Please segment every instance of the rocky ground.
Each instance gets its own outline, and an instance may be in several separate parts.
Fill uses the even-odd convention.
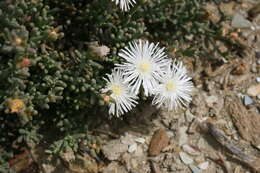
[[[241,58],[236,58],[226,61],[224,59],[222,65],[217,65],[209,61],[205,62],[200,58],[194,60],[182,59],[188,65],[196,87],[193,94],[193,100],[189,107],[185,110],[177,112],[167,112],[163,111],[157,112],[151,107],[146,109],[146,111],[137,114],[138,118],[132,118],[135,120],[129,120],[129,126],[128,130],[118,128],[123,131],[119,138],[109,140],[102,148],[105,157],[109,162],[108,166],[103,167],[101,172],[108,173],[174,173],[186,173],[191,172],[195,173],[206,172],[210,173],[219,172],[232,172],[236,173],[253,172],[260,172],[260,94],[260,49],[259,38],[260,16],[255,11],[260,11],[256,6],[256,1],[244,1],[240,3],[231,2],[227,3],[223,3],[216,7],[213,3],[209,3],[206,8],[212,13],[211,19],[216,22],[220,19],[215,9],[220,8],[222,12],[231,17],[231,22],[225,24],[227,30],[230,28],[237,28],[241,32],[241,36],[235,32],[231,35],[234,39],[238,39],[246,48]],[[218,45],[225,49],[229,49],[222,45]]]
[[[147,104],[136,110],[136,115],[130,117],[125,121],[117,121],[102,124],[97,130],[97,134],[105,141],[100,149],[103,156],[102,161],[94,158],[89,155],[77,156],[77,162],[73,161],[76,157],[71,151],[61,156],[61,161],[51,165],[45,157],[37,158],[43,172],[47,172],[104,173],[201,173],[220,173],[224,172],[231,173],[260,172],[260,57],[260,14],[260,5],[256,6],[257,0],[245,0],[239,3],[235,2],[222,3],[218,6],[213,3],[208,3],[207,9],[213,22],[220,20],[217,8],[231,18],[231,22],[225,22],[223,32],[235,27],[239,32],[231,32],[231,37],[239,42],[245,48],[241,53],[241,57],[228,60],[223,59],[221,64],[208,59],[204,59],[200,57],[196,59],[182,58],[189,70],[195,85],[192,102],[187,109],[176,112],[159,111]],[[224,50],[229,49],[220,43],[219,48]]]

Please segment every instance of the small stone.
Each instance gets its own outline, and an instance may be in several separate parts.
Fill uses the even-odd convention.
[[[188,165],[192,163],[193,163],[193,159],[187,154],[183,152],[180,152],[179,154],[180,158],[183,162],[184,164]]]
[[[194,149],[194,148],[187,144],[184,144],[182,147],[183,151],[184,151],[189,154],[192,155],[199,155],[200,153],[200,152]]]
[[[253,100],[251,99],[252,98],[246,95],[244,98],[244,103],[245,105],[249,105],[253,103]]]
[[[250,28],[251,24],[252,23],[245,18],[245,17],[238,13],[234,15],[231,23],[231,26],[235,28]]]
[[[193,118],[194,120],[194,115],[191,113],[189,109],[185,112],[185,117],[187,122],[192,122]]]
[[[208,169],[209,165],[209,162],[207,161],[202,163],[201,162],[198,166],[201,170],[205,170]]]
[[[102,150],[104,154],[107,159],[112,161],[113,160],[117,160],[120,156],[120,155],[128,150],[128,145],[120,143],[120,141],[118,140],[112,140],[102,147]]]
[[[239,140],[238,135],[236,135],[236,134],[232,136],[234,140],[238,141]]]
[[[189,165],[189,167],[193,173],[202,173],[202,171],[194,165]]]
[[[187,132],[188,128],[189,127],[183,126],[179,128],[179,139],[178,143],[179,141],[179,146],[181,146],[187,143],[188,141],[188,136],[186,132]]]
[[[151,140],[149,148],[148,153],[150,156],[155,156],[159,154],[160,154],[161,151],[167,146],[168,146],[170,140],[166,133],[165,129],[160,129],[156,131],[155,132]]]
[[[260,101],[260,93],[258,96],[257,94],[257,99],[259,99]]]
[[[247,90],[247,94],[251,96],[256,96],[260,94],[260,84],[256,84],[258,85],[253,85],[248,88]]]
[[[128,152],[131,153],[135,151],[136,151],[137,147],[137,144],[135,143],[131,145],[128,147]]]
[[[251,68],[251,72],[256,73],[258,72],[257,67],[256,63],[255,65],[254,63]]]
[[[124,135],[125,136],[121,136],[120,141],[121,143],[127,145],[128,146],[134,143],[135,141],[134,140],[136,137],[131,134],[126,132]]]
[[[223,13],[228,16],[233,16],[233,15],[235,11],[235,9],[234,11],[236,3],[234,2],[230,2],[226,3],[222,3],[220,4],[220,8]]]
[[[255,52],[255,56],[256,58],[260,58],[260,51],[256,51],[258,52]],[[260,61],[259,62],[260,64]]]
[[[260,65],[260,58],[258,61],[257,59],[257,64]]]
[[[194,158],[194,161],[197,163],[201,163],[205,161],[205,157],[202,155],[198,155],[198,156]]]
[[[260,77],[257,77],[256,80],[259,84],[260,82]]]
[[[197,144],[197,146],[201,149],[205,149],[206,145],[205,146],[206,143],[204,139],[205,138],[200,138]]]
[[[143,138],[136,138],[135,141],[142,144],[145,143],[145,139]]]

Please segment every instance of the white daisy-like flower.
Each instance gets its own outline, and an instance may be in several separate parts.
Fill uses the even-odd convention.
[[[119,69],[114,69],[111,74],[107,74],[107,80],[105,77],[104,79],[107,83],[105,88],[101,90],[103,94],[104,93],[109,93],[110,102],[109,103],[109,114],[114,115],[118,117],[132,109],[137,103],[137,101],[135,101],[139,98],[134,94],[133,94],[129,88],[129,85],[125,82],[124,81],[122,71]]]
[[[187,76],[187,71],[186,69],[181,62],[177,63],[173,62],[168,68],[164,76],[160,82],[156,88],[155,86],[154,93],[155,95],[153,100],[153,104],[155,104],[159,107],[165,107],[169,110],[174,110],[178,107],[188,106],[186,105],[192,100],[191,96],[191,92],[193,88],[193,83],[191,82],[191,78]]]
[[[112,0],[112,2],[115,1],[116,5],[120,4],[119,5],[121,10],[123,11],[127,11],[131,8],[129,7],[132,6],[137,2],[135,0]]]
[[[158,48],[158,44],[150,43],[147,41],[140,40],[131,42],[128,47],[122,50],[118,55],[127,61],[121,64],[117,64],[118,67],[124,70],[124,74],[126,82],[129,82],[132,87],[132,91],[137,95],[141,86],[143,87],[145,96],[148,96],[152,94],[152,91],[162,77],[165,69],[171,62],[167,57],[164,52],[164,48]]]

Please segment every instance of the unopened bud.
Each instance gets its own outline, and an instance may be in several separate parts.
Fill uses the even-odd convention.
[[[25,107],[25,105],[23,101],[24,100],[18,99],[9,99],[8,102],[8,106],[10,113],[18,113],[22,111]]]
[[[102,97],[105,104],[109,104],[110,100],[110,96],[105,94],[101,94],[101,98]]]
[[[19,67],[22,68],[27,67],[31,65],[31,63],[30,59],[26,58],[23,58],[19,63]]]
[[[233,32],[231,33],[230,34],[231,38],[236,39],[239,37],[239,36],[237,32]]]
[[[14,44],[17,46],[20,46],[22,43],[22,39],[21,38],[17,38],[14,40]]]
[[[53,30],[48,33],[48,37],[53,41],[56,41],[58,39],[59,35],[55,30]]]
[[[94,56],[103,57],[109,54],[110,50],[107,46],[101,45],[103,46],[99,46],[97,45],[92,44],[90,45],[89,46],[91,52]]]

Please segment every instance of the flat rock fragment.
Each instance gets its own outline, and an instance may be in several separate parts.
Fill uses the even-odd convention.
[[[208,169],[209,165],[209,162],[207,161],[202,163],[201,162],[198,166],[201,170],[205,170]]]
[[[141,144],[145,143],[145,139],[143,138],[137,138],[136,137],[135,142],[141,143]]]
[[[244,104],[247,105],[253,104],[253,102],[252,98],[246,95],[245,97],[244,95]]]
[[[135,151],[136,151],[137,147],[137,144],[135,143],[131,145],[130,145],[128,149],[128,152],[131,153]]]
[[[245,18],[245,17],[238,13],[234,15],[231,23],[231,26],[235,28],[250,28],[251,24],[252,23]]]
[[[118,159],[122,153],[123,153],[127,151],[128,151],[128,145],[120,143],[120,141],[118,140],[112,140],[102,147],[102,150],[107,159],[112,160],[118,160]]]
[[[195,156],[200,154],[200,152],[191,146],[187,144],[184,144],[182,147],[183,151],[184,151],[189,154],[192,155],[194,155]]]
[[[155,156],[159,154],[160,154],[161,151],[167,146],[168,146],[170,138],[168,137],[166,132],[165,129],[160,129],[156,131],[155,132],[151,140],[149,148],[148,153],[150,156]]]
[[[193,163],[193,159],[186,153],[182,152],[179,153],[180,158],[183,162],[184,164],[188,165]]]
[[[199,168],[194,165],[189,165],[190,170],[191,168],[192,173],[202,173],[202,172]]]
[[[256,96],[260,94],[260,84],[256,84],[258,85],[253,85],[248,88],[247,90],[247,94],[251,96]]]
[[[179,142],[178,140],[179,146],[181,146],[187,143],[188,141],[188,134],[186,133],[188,129],[189,128],[185,126],[181,126],[181,128],[180,126],[178,130],[179,138]]]

